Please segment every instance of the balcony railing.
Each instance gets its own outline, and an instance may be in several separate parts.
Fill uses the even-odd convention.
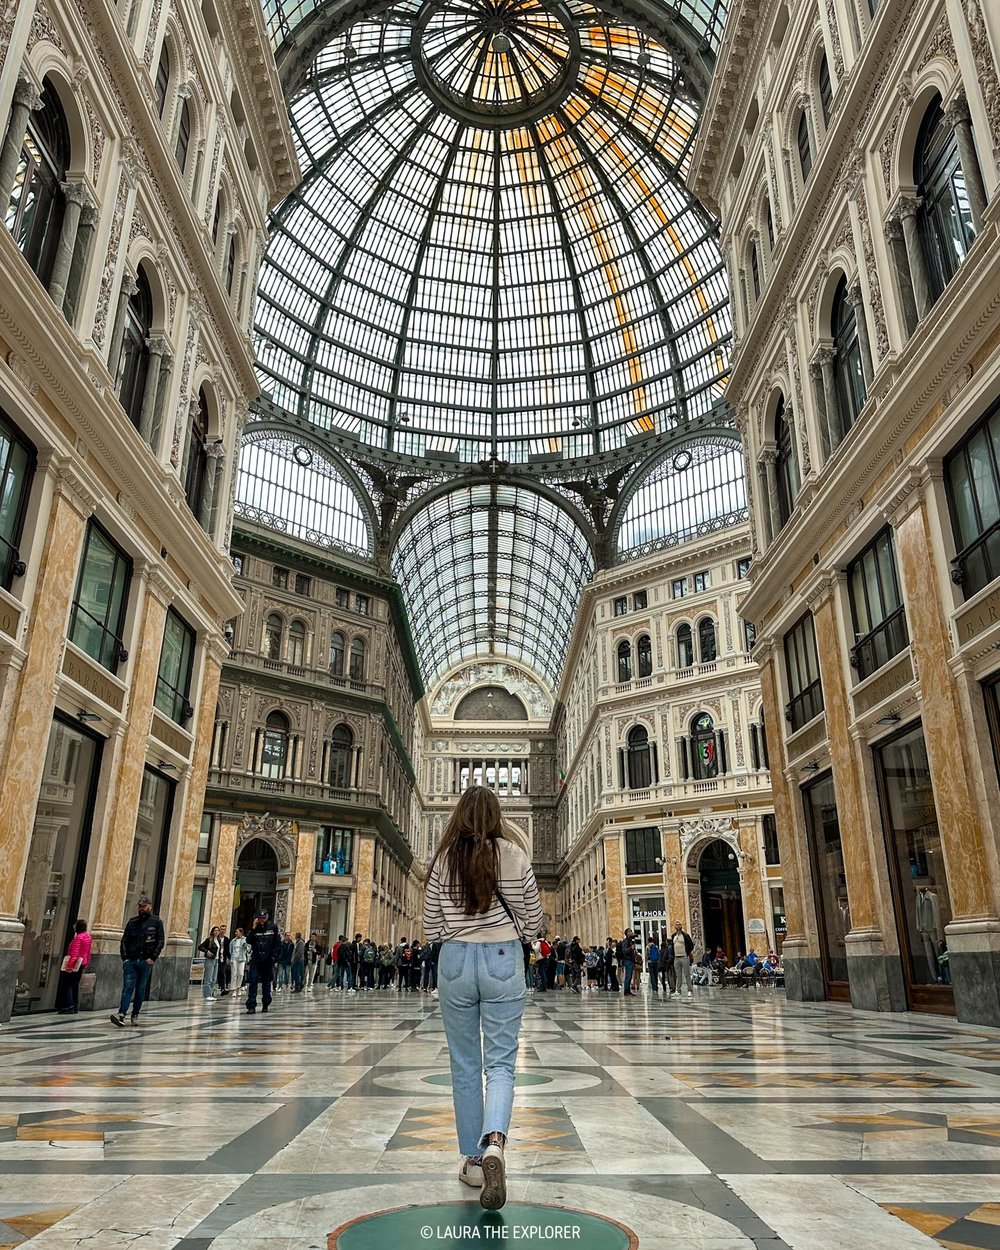
[[[281,660],[268,659],[256,652],[243,650],[231,652],[230,662],[242,667],[278,673],[290,677],[335,689],[347,690],[380,698],[385,698],[385,687],[346,676],[337,676],[322,668],[311,668]]]
[[[857,642],[851,652],[850,663],[857,671],[862,680],[874,673],[905,648],[909,642],[905,616],[905,610],[902,606]]]
[[[286,798],[297,798],[333,802],[361,807],[377,808],[385,811],[389,810],[381,795],[375,791],[338,788],[313,780],[305,781],[288,777],[279,779],[233,770],[211,769],[208,778],[209,786],[249,793],[276,794]]]

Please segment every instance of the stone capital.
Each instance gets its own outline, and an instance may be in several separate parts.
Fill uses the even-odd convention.
[[[887,240],[891,242],[903,240],[903,233],[901,217],[895,212],[886,217],[884,228],[884,233]]]
[[[83,207],[95,202],[84,182],[62,182],[61,187],[67,202]]]
[[[812,360],[810,364],[810,371],[814,365],[819,368],[822,375],[822,370],[828,366],[832,366],[836,356],[835,350],[829,346],[821,346],[814,352]]]
[[[803,591],[803,595],[813,615],[832,598],[838,584],[842,580],[830,571],[822,571],[809,588]]]
[[[893,212],[899,215],[900,220],[904,220],[915,217],[922,207],[923,201],[922,197],[915,195],[902,195],[897,200]]]
[[[26,107],[31,111],[36,111],[43,108],[41,94],[36,86],[25,78],[19,78],[15,86],[13,97],[13,105]]]
[[[51,464],[51,471],[54,477],[54,491],[57,496],[64,497],[84,519],[88,519],[94,512],[98,499],[98,494],[85,479],[74,463],[55,457]]]
[[[180,100],[187,100],[191,98],[193,93],[193,83],[189,81],[181,84],[178,88],[177,95]]]
[[[121,291],[128,299],[137,293],[139,289],[136,277],[131,273],[126,271],[122,279]]]
[[[971,124],[971,114],[967,97],[964,91],[960,89],[950,101],[944,106],[943,113],[948,125],[955,129],[962,123]]]
[[[920,465],[909,468],[903,477],[895,480],[890,489],[879,501],[879,508],[888,523],[895,529],[915,510],[921,505],[925,496],[929,478]]]
[[[852,306],[856,311],[863,307],[863,293],[861,283],[859,278],[855,278],[848,287],[847,292],[848,299]]]
[[[171,357],[170,345],[166,337],[155,335],[150,337],[146,340],[146,344],[151,356],[167,357]]]
[[[231,656],[231,646],[222,636],[210,635],[206,641],[206,658],[210,661],[216,663],[221,669]]]

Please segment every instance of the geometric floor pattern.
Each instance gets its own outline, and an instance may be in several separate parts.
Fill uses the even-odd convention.
[[[499,1216],[482,1213],[474,1193],[460,1185],[444,1034],[437,1002],[425,995],[333,994],[318,985],[311,994],[278,997],[269,1015],[248,1017],[232,1000],[148,1005],[142,1030],[114,1030],[105,1015],[19,1017],[4,1027],[0,1079],[0,1250],[71,1250],[358,1250],[383,1246],[456,1250],[505,1240],[545,1250],[563,1240],[587,1250],[789,1250],[933,1250],[937,1247],[1000,1250],[1000,1032],[917,1015],[871,1016],[837,1004],[788,1004],[781,992],[704,989],[688,1000],[564,993],[528,997],[517,1067],[514,1117],[508,1151],[509,1204]]]

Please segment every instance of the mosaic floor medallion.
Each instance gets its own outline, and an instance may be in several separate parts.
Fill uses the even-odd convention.
[[[515,1073],[514,1084],[515,1088],[520,1088],[551,1084],[554,1078],[550,1076],[538,1073]],[[435,1073],[421,1078],[423,1083],[451,1088],[452,1082],[450,1074],[446,1073]]]
[[[436,1250],[481,1250],[483,1246],[517,1244],[520,1250],[551,1250],[554,1244],[563,1243],[585,1247],[589,1250],[638,1250],[638,1237],[630,1229],[608,1218],[577,1210],[533,1204],[510,1203],[499,1212],[484,1211],[476,1204],[464,1202],[427,1206],[413,1206],[366,1215],[346,1223],[329,1234],[326,1250],[384,1250],[385,1246],[411,1247],[426,1246]]]

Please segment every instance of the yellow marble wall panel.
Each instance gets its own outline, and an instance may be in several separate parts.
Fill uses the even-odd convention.
[[[985,842],[985,822],[980,818],[981,786],[977,783],[978,751],[968,742],[954,679],[948,663],[951,650],[944,610],[934,589],[940,582],[933,561],[925,506],[923,501],[895,526],[900,571],[905,589],[907,620],[913,654],[920,679],[923,731],[929,760],[938,825],[942,840],[953,918],[960,921],[995,916],[997,888]]]
[[[35,598],[24,642],[27,655],[13,701],[9,735],[0,759],[0,916],[16,917],[42,775],[54,705],[54,688],[64,643],[66,624],[75,583],[86,519],[64,493],[55,494],[40,563]]]
[[[851,714],[842,666],[843,645],[838,628],[833,597],[830,593],[814,610],[814,620],[831,756],[852,929],[874,929],[880,927],[873,885],[872,849],[868,833],[866,802],[850,729]]]
[[[180,938],[187,936],[197,851],[210,753],[221,674],[221,661],[211,652],[206,658],[201,688],[195,699],[198,712],[191,768],[180,830],[180,842],[176,854],[173,887],[171,891],[169,913],[162,916],[167,933]]]
[[[809,953],[818,951],[818,937],[814,912],[809,858],[799,792],[791,788],[785,775],[784,739],[787,726],[782,713],[776,685],[775,660],[773,655],[761,662],[759,667],[763,708],[770,751],[770,773],[782,872],[782,879],[788,931],[785,940],[805,942]]]
[[[667,887],[666,892],[667,916],[667,924],[670,929],[679,919],[688,929],[689,925],[687,892],[684,871],[682,866],[679,831],[670,831],[663,834],[664,856],[667,865],[666,872]]]
[[[372,921],[375,840],[372,835],[361,835],[356,842],[356,883],[353,931],[369,935]]]
[[[289,913],[289,922],[292,932],[300,932],[307,937],[310,930],[313,900],[312,879],[315,859],[316,837],[313,825],[305,831],[299,828],[294,882],[291,905]]]
[[[752,945],[759,953],[765,948],[769,940],[765,934],[749,934],[749,922],[752,917],[764,920],[766,926],[770,900],[765,899],[761,870],[756,826],[750,825],[739,828],[738,839],[741,850],[754,858],[745,861],[746,867],[741,876],[741,890],[745,929],[744,936],[746,944],[745,949],[749,949]]]
[[[127,708],[127,722],[120,749],[116,754],[117,774],[111,778],[112,793],[107,808],[107,827],[104,837],[93,927],[114,929],[122,926],[153,706],[162,640],[167,608],[158,596],[150,592],[147,584],[140,637]],[[94,830],[95,843],[100,835]]]
[[[622,842],[621,835],[615,834],[604,838],[605,870],[605,882],[607,898],[608,931],[615,940],[624,932],[626,910],[625,887],[622,859]]]
[[[216,918],[215,923],[232,923],[232,902],[235,888],[236,866],[236,848],[241,821],[228,817],[222,817],[218,822],[218,830],[214,860],[215,868],[212,908],[213,914]]]

